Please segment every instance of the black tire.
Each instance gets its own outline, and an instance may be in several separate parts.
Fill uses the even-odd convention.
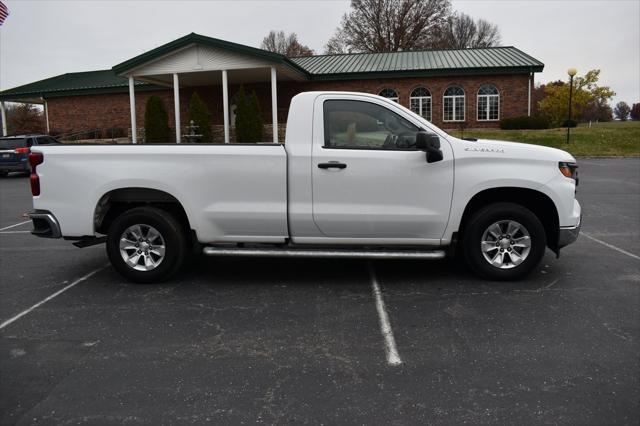
[[[0,171],[0,177],[2,177],[3,178],[8,176],[8,172],[4,171]]]
[[[500,281],[516,280],[522,278],[538,265],[544,254],[546,246],[546,235],[544,227],[536,215],[526,208],[517,204],[504,202],[489,205],[481,209],[474,214],[466,225],[464,230],[462,250],[466,261],[472,271],[483,278]],[[530,248],[523,261],[516,265],[509,259],[509,253],[505,253],[505,269],[493,265],[486,259],[482,249],[482,239],[485,232],[492,225],[503,221],[514,221],[521,225],[529,233]],[[486,255],[491,257],[501,249],[493,249]],[[496,246],[501,247],[499,241],[507,243],[506,238],[496,241]],[[504,251],[517,250],[508,246]]]
[[[188,239],[183,227],[173,215],[161,209],[153,207],[138,207],[127,211],[116,218],[109,228],[106,246],[107,254],[114,269],[129,281],[143,284],[158,283],[169,279],[180,269],[188,252]],[[142,225],[142,233],[146,228],[148,236],[149,227],[153,227],[162,237],[165,248],[164,256],[155,268],[150,270],[136,270],[125,261],[120,249],[120,240],[124,232],[133,225]]]

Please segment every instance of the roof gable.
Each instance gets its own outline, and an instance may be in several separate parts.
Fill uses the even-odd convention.
[[[144,53],[117,65],[112,68],[115,73],[119,75],[123,75],[136,68],[148,63],[153,62],[168,55],[170,56],[180,50],[189,46],[198,45],[211,49],[222,51],[222,50],[255,59],[278,64],[285,64],[301,73],[307,74],[303,69],[283,55],[244,45],[201,35],[192,33]]]

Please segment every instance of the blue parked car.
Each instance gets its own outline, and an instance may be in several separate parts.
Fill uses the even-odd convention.
[[[28,161],[31,146],[43,145],[60,144],[55,138],[45,135],[24,135],[22,136],[12,136],[0,138],[0,177],[4,177],[11,172],[15,172],[30,173],[30,167]]]

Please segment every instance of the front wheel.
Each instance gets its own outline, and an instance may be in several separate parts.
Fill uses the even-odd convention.
[[[160,282],[168,279],[179,270],[183,263],[187,252],[187,241],[184,229],[176,219],[166,211],[153,207],[139,207],[127,211],[116,218],[109,228],[106,247],[108,256],[114,268],[123,276],[130,281],[138,283],[151,283]]]
[[[512,203],[496,203],[485,207],[474,214],[465,229],[463,239],[463,250],[467,263],[474,272],[485,278],[495,280],[514,280],[522,278],[532,270],[540,261],[543,257],[546,245],[546,236],[544,227],[538,218],[531,211],[520,205]]]

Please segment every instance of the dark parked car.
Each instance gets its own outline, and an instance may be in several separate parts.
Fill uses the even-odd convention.
[[[31,146],[58,144],[60,143],[53,137],[45,135],[24,135],[22,136],[12,136],[0,138],[0,177],[4,177],[10,172],[17,172],[30,173],[30,168],[28,161]]]

